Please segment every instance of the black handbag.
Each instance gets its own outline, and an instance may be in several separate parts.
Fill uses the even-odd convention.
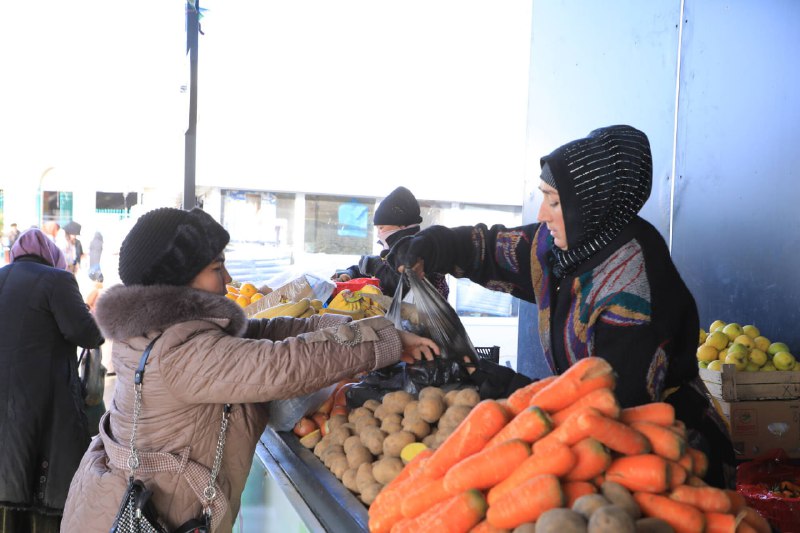
[[[102,363],[102,353],[100,349],[95,349],[83,348],[78,363],[84,402],[88,406],[92,406],[99,405],[103,400],[106,369]]]
[[[148,490],[142,481],[135,479],[135,471],[139,464],[139,456],[134,444],[141,408],[142,386],[146,362],[155,343],[160,337],[160,335],[149,343],[144,351],[134,376],[135,397],[131,438],[130,442],[131,454],[128,459],[128,465],[131,470],[128,487],[122,500],[119,510],[109,533],[169,533],[159,516],[151,499],[152,491]],[[225,437],[231,408],[230,404],[226,404],[224,408],[213,466],[210,473],[209,483],[203,492],[205,500],[203,511],[199,518],[193,518],[176,528],[172,533],[211,533],[211,505],[216,495],[215,481],[220,468],[225,441]]]

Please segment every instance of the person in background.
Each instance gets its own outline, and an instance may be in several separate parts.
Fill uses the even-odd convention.
[[[374,214],[373,223],[378,233],[378,242],[383,248],[379,255],[369,255],[361,257],[358,265],[354,265],[343,271],[338,271],[334,278],[337,281],[348,281],[352,279],[374,277],[379,279],[382,292],[389,296],[393,296],[399,283],[399,273],[387,260],[393,246],[406,237],[412,236],[419,231],[422,220],[419,203],[411,192],[406,188],[401,186],[392,191],[379,205]],[[445,299],[450,292],[444,275],[432,272],[427,277]]]
[[[89,267],[88,276],[93,281],[102,283],[104,279],[101,268],[100,263],[103,250],[103,237],[101,233],[97,231],[90,242],[89,247]]]
[[[10,263],[10,251],[20,234],[16,223],[10,223],[9,230],[5,233],[4,246],[4,258],[6,263]]]
[[[72,264],[68,266],[68,270],[72,271],[76,276],[80,267],[83,256],[84,256],[83,247],[78,235],[70,234],[68,233],[66,236],[69,241],[73,251],[73,255]]]
[[[607,359],[618,375],[616,394],[623,408],[656,401],[670,402],[689,430],[689,445],[705,452],[711,461],[707,481],[717,486],[732,486],[735,460],[732,445],[723,421],[713,408],[699,375],[696,358],[699,324],[696,304],[672,260],[664,239],[652,225],[637,215],[651,193],[652,163],[648,136],[631,126],[621,125],[597,129],[584,138],[565,144],[541,159],[541,180],[539,188],[544,197],[536,223],[510,229],[501,225],[448,228],[436,225],[416,234],[399,256],[401,264],[420,272],[439,272],[467,278],[488,288],[509,293],[537,305],[539,336],[546,360],[553,374],[560,374],[583,357],[596,356]]]
[[[75,277],[66,271],[67,264],[60,250],[41,230],[33,228],[22,233],[11,248],[11,263],[0,269],[0,358],[0,392],[3,407],[0,412],[0,529],[2,533],[21,531],[52,532],[58,531],[70,481],[89,442],[89,430],[83,408],[83,396],[77,368],[77,346],[98,348],[104,340],[80,293]]]
[[[351,322],[349,317],[327,314],[304,319],[286,318],[248,320],[239,305],[224,296],[231,278],[225,267],[224,251],[230,234],[205,211],[161,208],[142,215],[125,238],[119,253],[119,274],[122,284],[108,288],[97,301],[96,316],[101,329],[113,343],[113,364],[118,381],[110,408],[101,421],[100,435],[92,441],[73,480],[65,508],[64,532],[108,532],[117,514],[131,474],[128,464],[135,403],[134,374],[145,349],[155,339],[142,386],[141,413],[134,443],[141,463],[135,474],[153,493],[154,506],[170,531],[201,515],[206,503],[198,495],[207,487],[215,458],[224,404],[232,404],[214,499],[211,506],[212,531],[230,532],[240,507],[240,500],[259,439],[266,426],[269,400],[293,398],[322,389],[345,378],[407,360],[432,359],[440,350],[432,341],[397,329],[386,318],[377,317]],[[187,467],[171,469],[166,453]]]

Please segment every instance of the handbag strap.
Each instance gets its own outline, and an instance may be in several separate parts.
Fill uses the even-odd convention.
[[[131,472],[130,480],[134,480],[134,473],[140,464],[138,452],[135,447],[135,438],[138,427],[138,422],[141,411],[142,387],[144,379],[145,367],[153,347],[162,335],[158,334],[148,345],[143,352],[134,375],[134,389],[135,393],[132,428],[130,442],[130,455],[128,459],[128,466]],[[226,434],[232,405],[228,403],[223,406],[223,411],[213,464],[210,470],[209,483],[203,491],[204,503],[203,512],[210,524],[212,513],[212,505],[216,495],[216,481],[220,468],[225,444]]]

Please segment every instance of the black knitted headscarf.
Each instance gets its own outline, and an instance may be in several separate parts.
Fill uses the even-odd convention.
[[[648,138],[644,133],[630,126],[616,125],[593,130],[587,137],[573,141],[560,147],[541,159],[544,181],[558,189],[567,237],[567,250],[553,246],[553,272],[559,279],[570,272],[604,247],[633,220],[650,195],[652,183],[652,159]]]

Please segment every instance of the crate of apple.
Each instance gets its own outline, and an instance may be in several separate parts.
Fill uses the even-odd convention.
[[[699,366],[710,370],[721,371],[723,364],[733,364],[738,371],[800,371],[800,364],[784,342],[773,342],[762,334],[755,325],[742,326],[736,322],[727,323],[721,320],[716,320],[709,327],[708,332],[701,328],[698,346],[696,354]]]

